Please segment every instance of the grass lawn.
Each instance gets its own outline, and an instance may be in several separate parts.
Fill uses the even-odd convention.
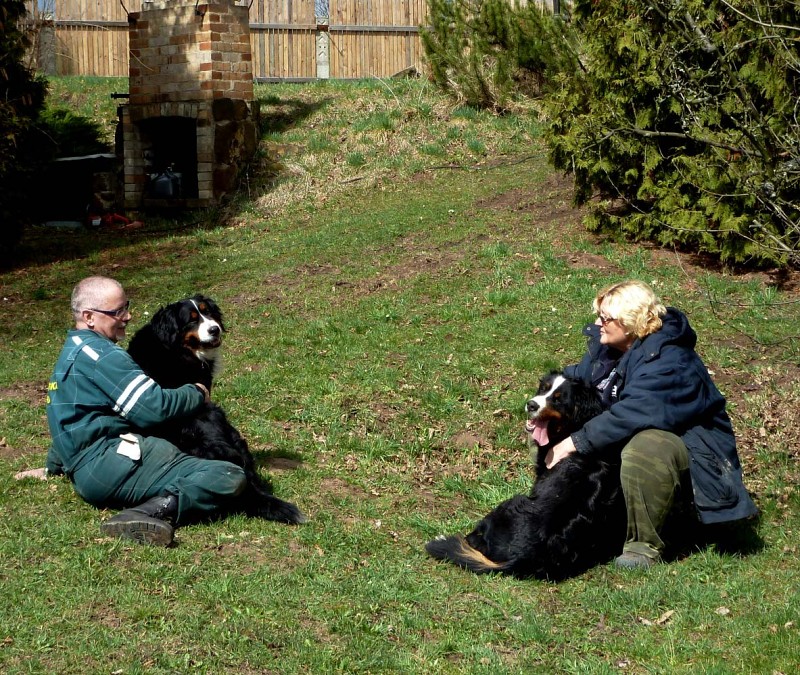
[[[7,673],[794,673],[800,669],[800,514],[800,276],[728,270],[702,257],[594,237],[580,228],[581,214],[570,206],[570,184],[549,169],[533,109],[499,118],[454,105],[421,81],[258,86],[265,123],[261,154],[243,181],[240,197],[220,208],[168,218],[143,213],[143,229],[87,231],[29,230],[18,266],[0,273],[0,314],[5,335],[0,364],[0,671]],[[500,501],[530,487],[532,472],[523,437],[523,403],[543,371],[578,360],[584,348],[581,327],[591,319],[591,301],[599,287],[630,276],[650,282],[666,302],[685,310],[699,335],[699,350],[726,396],[739,440],[746,481],[762,512],[759,546],[732,553],[713,543],[644,573],[622,572],[607,564],[561,584],[477,575],[428,559],[422,545],[437,533],[463,531]],[[228,326],[225,367],[213,394],[248,440],[277,494],[298,504],[312,522],[297,528],[240,517],[178,529],[176,548],[158,549],[102,538],[97,525],[108,515],[83,503],[64,479],[14,481],[15,471],[43,465],[49,441],[43,408],[46,384],[70,323],[69,296],[74,283],[92,272],[116,277],[132,299],[131,335],[159,306],[199,291],[220,303]],[[113,131],[114,109],[107,92],[124,90],[125,81],[53,81],[51,99],[84,110]]]

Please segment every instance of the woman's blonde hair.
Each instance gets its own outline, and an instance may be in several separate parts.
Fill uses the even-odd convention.
[[[593,301],[593,310],[599,316],[601,305],[610,318],[616,319],[628,332],[641,339],[659,330],[662,325],[661,317],[665,315],[666,309],[649,285],[637,280],[629,280],[614,284],[600,291]]]

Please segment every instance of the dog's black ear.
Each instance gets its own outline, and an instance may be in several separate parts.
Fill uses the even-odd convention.
[[[602,412],[602,405],[599,394],[596,389],[587,384],[581,380],[573,380],[573,393],[575,400],[575,421],[581,426],[591,419]]]
[[[153,332],[160,342],[165,345],[173,345],[178,339],[179,334],[178,315],[179,308],[177,304],[173,304],[160,308],[155,314],[150,323]]]

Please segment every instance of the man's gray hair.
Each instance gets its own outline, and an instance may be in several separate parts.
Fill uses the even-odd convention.
[[[122,289],[121,284],[115,280],[107,277],[99,276],[90,276],[77,283],[72,292],[71,301],[71,309],[75,320],[80,321],[82,310],[94,308],[101,308],[106,304],[106,300],[109,294]]]

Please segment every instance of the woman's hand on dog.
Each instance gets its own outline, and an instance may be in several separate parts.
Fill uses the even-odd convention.
[[[545,458],[545,464],[547,469],[551,469],[560,461],[576,451],[574,444],[570,436],[552,447],[548,452]]]

